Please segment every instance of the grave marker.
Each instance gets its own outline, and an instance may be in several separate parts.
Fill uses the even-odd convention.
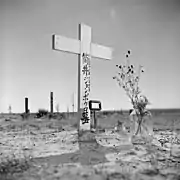
[[[28,104],[28,98],[26,96],[25,101],[25,113],[28,114],[29,113]]]
[[[50,112],[53,113],[53,92],[50,92]]]
[[[89,107],[91,111],[94,115],[93,120],[93,126],[94,130],[97,130],[97,121],[95,113],[96,111],[100,111],[102,107],[101,106],[101,102],[96,100],[90,100],[89,103]]]
[[[78,110],[78,115],[77,120],[78,126],[78,130],[83,129],[90,130],[90,112],[88,104],[89,99],[88,99],[90,92],[90,61],[91,57],[101,58],[102,59],[111,60],[112,58],[112,49],[108,47],[103,46],[96,44],[91,43],[91,27],[88,26],[84,24],[80,24],[79,27],[79,40],[67,38],[67,37],[57,35],[53,35],[53,49],[72,53],[77,54],[78,54],[78,94],[77,98]]]

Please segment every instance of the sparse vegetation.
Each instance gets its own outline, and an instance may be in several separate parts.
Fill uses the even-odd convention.
[[[24,136],[24,131],[28,137],[31,133],[30,141],[35,137],[40,140],[40,136],[41,132],[43,132],[41,144],[51,142],[50,147],[52,143],[53,145],[58,144],[63,144],[63,148],[57,146],[54,152],[60,150],[65,149],[64,143],[66,143],[66,146],[70,144],[78,143],[78,139],[73,139],[73,141],[66,142],[63,138],[62,141],[57,138],[57,133],[65,134],[64,130],[68,129],[68,125],[70,127],[69,129],[77,129],[77,121],[69,112],[70,118],[66,120],[66,113],[53,113],[54,117],[50,122],[48,118],[49,112],[48,115],[44,117],[44,121],[39,121],[36,119],[34,119],[34,114],[30,114],[30,118],[29,121],[24,121],[22,122],[19,115],[15,115],[18,117],[13,122],[3,121],[4,120],[12,116],[6,115],[2,115],[1,121],[4,123],[2,130],[8,132],[7,134],[11,135],[12,139],[14,134],[18,135],[23,132],[22,136]],[[62,168],[54,165],[49,162],[46,168],[45,164],[39,166],[34,162],[38,162],[34,158],[30,159],[30,157],[23,154],[24,157],[18,158],[21,156],[17,155],[4,156],[0,161],[2,162],[0,165],[0,180],[22,180],[20,179],[26,180],[33,179],[31,180],[40,179],[54,179],[66,177],[66,175],[60,176]],[[161,176],[161,163],[164,169],[168,169],[169,167],[177,169],[180,165],[177,161],[178,158],[175,158],[173,151],[173,145],[171,148],[171,156],[169,157],[170,151],[164,151],[163,149],[166,145],[166,141],[164,145],[160,150],[161,147],[153,146],[147,143],[146,147],[148,156],[145,156],[148,160],[147,164],[151,163],[150,168],[145,170],[142,168],[138,174],[142,179],[146,179],[145,176],[150,177],[153,175],[155,178]],[[95,136],[102,133],[109,133],[108,130],[111,130],[116,123],[117,123],[117,119],[123,121],[127,122],[129,116],[128,111],[123,111],[123,116],[120,112],[122,111],[107,111],[104,116],[102,112],[97,112],[98,123],[98,127],[99,131],[93,133]],[[77,158],[77,162],[81,161],[79,156],[82,155],[83,161],[88,158],[87,162],[91,163],[91,161],[98,161],[99,164],[100,155],[103,154],[106,147],[99,146],[95,140],[89,145],[81,143],[80,147],[80,151],[85,153],[80,153],[80,154],[76,151],[73,156],[73,157]],[[89,178],[94,179],[98,178],[111,179],[118,178],[133,179],[131,177],[132,171],[125,170],[121,172],[117,171],[113,173],[108,172],[108,176],[103,170],[103,166],[107,172],[109,168],[104,164],[104,161],[102,161],[102,168],[98,170],[98,174],[95,173],[89,176],[84,169],[80,171],[86,175],[79,175],[77,179],[85,179]],[[176,111],[175,115],[160,114],[157,116],[153,117],[157,125],[157,134],[159,130],[159,127],[163,126],[167,129],[172,127],[172,120],[177,119],[173,126],[174,128],[178,129],[180,124],[178,120],[180,116],[179,116]],[[123,157],[116,161],[116,167],[120,168],[120,164],[121,165],[126,168],[127,166],[123,159],[126,156],[121,156]],[[116,146],[111,148],[106,153],[110,153],[114,151],[115,148],[115,153],[117,153],[117,157],[122,152],[120,147]],[[171,180],[170,176],[177,180],[179,176],[175,174],[175,170],[173,170],[171,175],[167,174],[163,175],[162,179],[169,177]],[[169,136],[167,139],[167,143],[174,143],[178,144],[180,141],[178,141],[177,137],[172,140],[169,132]],[[6,144],[1,140],[0,147],[5,148],[8,143]],[[65,166],[70,175],[71,173],[71,168],[63,164],[65,170]],[[36,139],[34,148],[44,148],[39,146]],[[128,151],[129,154],[132,153],[132,157],[138,155],[133,151]],[[127,162],[135,166],[137,164],[130,160]],[[71,158],[72,153],[67,153],[67,159]],[[156,159],[161,155],[161,159],[158,164]],[[88,167],[88,171],[92,170],[92,165]],[[141,153],[140,147],[136,152]],[[98,153],[97,157],[94,158],[94,154]],[[64,114],[64,118],[59,121],[59,120]],[[20,121],[17,125],[15,121]],[[51,147],[49,151],[53,151]],[[166,154],[168,158],[164,158]],[[31,175],[33,170],[33,178]],[[47,172],[50,175],[46,176]],[[143,165],[147,163],[144,161]],[[143,144],[142,148],[146,146],[144,145]],[[140,161],[137,162],[141,165]],[[68,139],[68,136],[64,137]],[[96,145],[92,144],[96,142]],[[46,146],[47,150],[48,150],[48,146]],[[21,128],[18,130],[19,126]],[[62,155],[63,157],[66,153]],[[131,155],[127,155],[130,157]],[[143,176],[141,177],[141,173]]]
[[[29,113],[22,113],[21,116],[23,120],[28,119],[29,115]]]
[[[144,72],[143,66],[140,65],[137,74],[136,72],[134,64],[130,64],[129,59],[128,59],[131,53],[129,50],[126,55],[126,60],[125,64],[121,65],[115,65],[118,69],[117,75],[113,77],[118,83],[121,88],[123,88],[129,98],[132,104],[135,114],[136,112],[137,122],[138,126],[135,133],[132,137],[132,142],[135,143],[133,139],[138,139],[136,140],[139,144],[142,141],[144,143],[149,147],[149,152],[151,155],[151,165],[155,168],[157,168],[157,160],[155,157],[155,149],[153,148],[151,143],[153,139],[152,134],[150,137],[149,134],[151,132],[146,131],[147,135],[140,138],[135,136],[141,133],[142,125],[144,117],[147,116],[149,117],[149,121],[151,121],[150,116],[151,118],[151,114],[150,111],[146,110],[146,105],[149,104],[149,100],[145,96],[141,94],[141,91],[139,86],[139,82],[141,74],[141,73],[145,73]],[[136,121],[135,119],[132,120]]]
[[[40,118],[48,115],[48,110],[44,109],[39,109],[37,114],[36,115],[37,118]]]
[[[31,155],[27,156],[27,155],[21,153],[21,157],[20,157],[12,152],[11,154],[8,154],[5,156],[1,154],[0,159],[0,179],[3,180],[12,179],[10,180],[15,180],[14,175],[14,174],[18,173],[22,173],[27,170],[32,166],[32,157]]]
[[[149,111],[145,110],[146,106],[149,102],[146,96],[142,95],[141,92],[139,85],[140,76],[144,71],[143,66],[140,65],[137,74],[134,65],[130,63],[128,59],[130,55],[130,51],[128,51],[128,52],[126,55],[126,63],[123,65],[116,65],[116,66],[118,69],[117,75],[113,77],[118,83],[120,87],[124,89],[132,104],[133,108],[135,111],[138,118],[138,125],[137,132],[134,134],[138,134],[141,129],[141,125],[143,121],[143,117],[150,113]]]

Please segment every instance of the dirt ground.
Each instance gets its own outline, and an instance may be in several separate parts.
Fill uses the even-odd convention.
[[[128,133],[120,132],[116,133],[112,131],[118,119],[119,120],[124,121],[126,126],[128,126],[128,116],[116,113],[109,115],[103,115],[98,117],[98,129],[107,129],[104,131],[99,131],[95,133],[88,132],[79,137],[78,136],[76,128],[76,118],[71,116],[65,119],[61,119],[58,117],[55,119],[42,118],[38,119],[31,117],[27,120],[23,120],[20,115],[0,115],[0,163],[13,154],[16,158],[20,159],[26,157],[30,157],[30,162],[31,166],[23,172],[17,172],[11,173],[7,176],[0,172],[0,179],[23,180],[54,180],[58,179],[67,180],[112,180],[123,179],[127,180],[136,179],[138,180],[143,179],[180,179],[180,113],[172,113],[166,114],[162,113],[153,117],[154,125],[154,138],[151,146],[149,145],[133,145],[130,140]]]

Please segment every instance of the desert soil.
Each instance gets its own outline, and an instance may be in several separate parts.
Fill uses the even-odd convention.
[[[9,122],[5,122],[1,121],[0,142],[0,161],[12,154],[19,158],[23,158],[23,155],[31,156],[31,167],[23,173],[15,173],[8,178],[15,180],[54,180],[58,179],[63,180],[97,180],[138,179],[136,180],[145,179],[170,179],[180,179],[180,133],[177,131],[173,133],[169,130],[161,130],[155,131],[155,133],[152,146],[144,145],[132,145],[128,134],[122,133],[116,133],[109,129],[104,132],[92,133],[86,133],[79,137],[78,136],[76,128],[70,125],[64,125],[56,129],[51,126],[43,126],[41,121],[38,126],[37,123],[24,126],[23,129],[18,129],[22,123]],[[157,140],[161,139],[165,140],[163,145]],[[0,179],[6,178],[0,174]],[[17,126],[15,127],[12,130],[12,124]]]

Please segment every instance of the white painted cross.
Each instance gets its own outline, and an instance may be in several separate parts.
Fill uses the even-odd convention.
[[[57,35],[53,35],[53,49],[56,50],[64,51],[76,54],[78,54],[78,95],[77,99],[78,105],[78,117],[77,115],[78,130],[90,130],[90,112],[88,104],[88,97],[90,90],[90,81],[86,81],[90,79],[90,58],[93,57],[109,60],[112,59],[112,48],[107,47],[96,44],[91,43],[91,27],[88,26],[84,24],[79,24],[79,40],[67,38],[67,37]],[[88,117],[89,121],[83,124],[81,119],[83,115],[82,111],[83,109],[88,111],[87,112],[86,117]],[[85,98],[85,102],[83,104],[83,97],[86,96]],[[87,73],[86,75],[84,74]]]

